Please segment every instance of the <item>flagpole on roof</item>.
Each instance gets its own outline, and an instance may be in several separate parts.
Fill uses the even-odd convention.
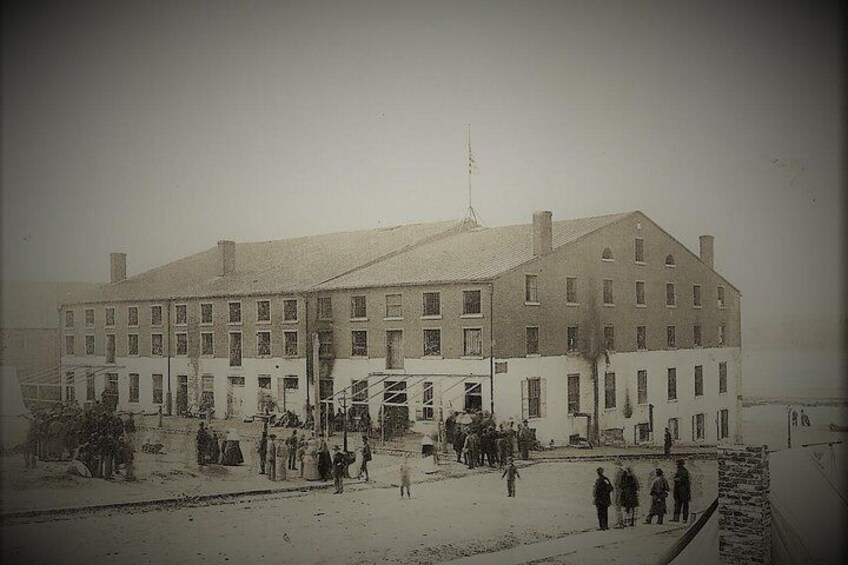
[[[472,227],[482,226],[482,222],[474,209],[472,205],[472,173],[477,170],[476,164],[471,147],[471,126],[469,122],[468,127],[468,206],[466,214],[462,225]]]

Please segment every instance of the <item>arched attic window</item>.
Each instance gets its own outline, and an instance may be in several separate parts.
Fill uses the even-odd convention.
[[[605,247],[602,253],[602,260],[607,261],[613,261],[613,255],[611,250],[609,247]]]
[[[674,267],[675,265],[675,260],[673,256],[674,255],[668,254],[665,260],[665,266],[670,267]]]

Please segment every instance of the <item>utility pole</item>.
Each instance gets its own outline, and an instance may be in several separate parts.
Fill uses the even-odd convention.
[[[346,391],[343,391],[342,396],[342,405],[343,411],[345,416],[342,418],[343,422],[343,449],[346,454],[348,451],[348,437],[347,420],[347,416]]]
[[[316,438],[320,437],[321,429],[320,393],[319,386],[319,357],[320,346],[318,332],[312,334],[313,380],[314,397],[313,414],[314,432]],[[309,402],[308,397],[306,402]]]
[[[791,425],[791,417],[792,407],[788,405],[787,410],[787,447],[790,448],[792,447],[791,434],[792,434]]]

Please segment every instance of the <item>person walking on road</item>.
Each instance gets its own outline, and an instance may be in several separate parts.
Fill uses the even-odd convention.
[[[615,471],[612,483],[613,485],[612,504],[615,510],[616,522],[615,528],[624,528],[624,522],[621,503],[622,481],[625,472],[621,460],[616,460],[615,465]]]
[[[362,459],[357,479],[361,479],[364,474],[366,484],[370,480],[367,466],[368,462],[372,460],[372,450],[367,436],[363,435],[362,437],[363,443],[361,450],[362,450]]]
[[[680,520],[682,511],[682,518],[684,523],[688,522],[689,510],[689,503],[691,499],[691,491],[690,476],[683,459],[677,459],[677,470],[673,479],[674,512],[671,521],[676,522]]]
[[[403,498],[404,490],[405,489],[408,498],[411,498],[410,490],[411,478],[411,467],[409,462],[410,454],[406,453],[400,467],[400,484],[401,498]]]
[[[664,439],[664,455],[669,456],[671,452],[672,442],[672,437],[670,432],[668,428],[665,428]]]
[[[792,409],[791,416],[792,426],[797,428],[798,424],[798,413],[796,409]]]
[[[645,523],[651,525],[653,516],[658,516],[658,524],[662,525],[664,517],[667,511],[666,504],[666,500],[669,490],[669,485],[663,474],[662,469],[656,469],[656,477],[652,484],[650,492],[652,502]]]
[[[334,455],[332,461],[334,482],[335,490],[335,494],[339,494],[343,493],[344,487],[344,477],[347,464],[347,459],[344,453],[342,453],[338,445],[333,446]]]
[[[596,469],[598,477],[595,482],[593,492],[594,505],[596,506],[599,525],[599,530],[608,530],[608,508],[611,503],[611,495],[613,487],[608,478],[604,476],[604,469],[600,467]]]
[[[510,457],[507,464],[502,474],[502,478],[506,477],[507,483],[508,497],[515,497],[515,479],[520,477],[517,469],[514,464],[514,460]]]
[[[271,434],[266,439],[267,477],[272,481],[276,481],[276,461],[277,455],[276,434]]]
[[[629,526],[635,526],[635,514],[636,508],[639,504],[638,497],[638,490],[639,486],[638,481],[631,467],[627,467],[621,479],[621,496],[620,505],[624,508],[625,516],[625,521],[629,521]]]

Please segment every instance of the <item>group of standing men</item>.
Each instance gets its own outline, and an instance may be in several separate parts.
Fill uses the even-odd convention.
[[[472,423],[463,425],[458,423],[458,413],[454,412],[445,420],[445,434],[447,443],[452,444],[457,456],[457,463],[464,463],[470,468],[485,466],[503,468],[518,450],[524,460],[529,460],[529,451],[533,443],[533,435],[526,420],[516,430],[512,421],[506,427],[502,422],[497,430],[493,419],[485,412],[478,413],[479,418],[472,419]]]
[[[635,511],[639,504],[639,482],[631,467],[623,467],[621,462],[617,460],[615,473],[612,483],[605,475],[602,466],[597,469],[597,478],[594,484],[593,499],[597,510],[599,530],[608,530],[608,509],[611,505],[615,507],[618,528],[635,525]],[[662,469],[656,468],[650,490],[651,504],[645,522],[649,525],[656,515],[658,524],[662,524],[667,510],[666,500],[671,490],[674,501],[673,522],[679,522],[682,516],[683,523],[689,520],[689,505],[691,498],[691,482],[689,472],[683,459],[678,459],[677,469],[673,479],[673,489],[669,484]]]

